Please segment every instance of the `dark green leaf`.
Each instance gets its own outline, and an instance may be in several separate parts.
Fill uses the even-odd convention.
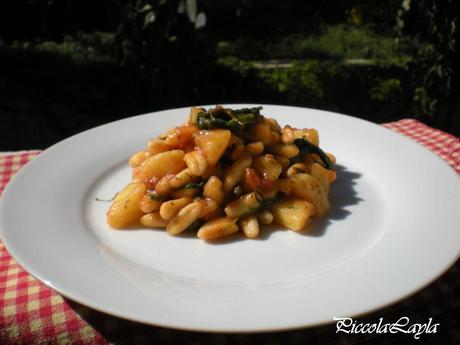
[[[236,115],[244,113],[253,113],[259,115],[261,110],[264,108],[261,106],[257,106],[259,107],[247,108],[243,108],[235,110],[232,111],[236,114]]]
[[[149,198],[153,201],[160,201],[164,199],[161,197],[160,196],[157,192],[153,191],[149,191],[148,194]]]
[[[238,122],[239,121],[243,123],[246,123],[253,122],[255,118],[255,115],[251,113],[252,114],[247,114],[237,115]]]
[[[186,184],[183,188],[188,189],[202,189],[204,187],[205,181],[204,180],[197,183],[190,183]]]
[[[292,158],[291,159],[291,163],[295,163],[299,162],[302,154],[305,153],[317,154],[320,158],[323,163],[325,168],[331,170],[333,170],[332,165],[333,165],[327,156],[322,149],[321,149],[317,146],[311,143],[308,140],[299,138],[294,140],[294,144],[298,147],[300,151],[298,155]]]
[[[208,111],[201,112],[196,115],[196,118],[192,119],[192,123],[200,129],[210,129],[217,128],[228,129],[233,132],[238,133],[244,130],[246,126],[250,125],[256,121],[257,117],[260,117],[260,111],[263,107],[258,107],[254,108],[246,108],[234,110],[230,109],[218,108],[209,109]]]

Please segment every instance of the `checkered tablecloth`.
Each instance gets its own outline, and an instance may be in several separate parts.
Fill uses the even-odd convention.
[[[336,333],[335,324],[295,331],[259,334],[213,334],[178,331],[140,324],[124,320],[92,310],[62,297],[32,277],[19,266],[0,242],[0,344],[154,344],[288,344],[344,344],[373,343],[382,344],[405,343],[415,340],[409,334],[352,334]],[[380,318],[384,318],[385,322],[394,322],[404,316],[410,317],[411,323],[427,323],[430,317],[436,323],[440,324],[436,334],[423,334],[419,343],[444,344],[460,344],[460,266],[458,261],[451,269],[435,282],[415,295],[397,304],[356,320],[363,323],[378,323]],[[460,140],[451,135],[431,128],[415,120],[405,119],[384,126],[405,135],[432,150],[446,161],[460,174]],[[14,174],[41,151],[25,151],[0,154],[0,194]]]

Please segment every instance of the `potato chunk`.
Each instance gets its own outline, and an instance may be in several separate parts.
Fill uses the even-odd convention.
[[[328,199],[327,193],[321,185],[317,178],[311,175],[307,174],[300,174],[293,176],[289,177],[292,187],[291,193],[299,197],[312,203],[315,207],[314,216],[322,216],[329,210],[330,206]]]
[[[310,172],[311,175],[316,178],[323,188],[327,194],[329,191],[330,184],[336,179],[336,175],[335,171],[324,168],[321,164],[315,162],[311,165]]]
[[[282,171],[282,167],[274,157],[270,153],[265,155],[261,155],[254,159],[253,165],[258,174],[271,181],[277,180]]]
[[[161,178],[169,174],[176,174],[186,168],[186,165],[184,161],[184,151],[180,150],[172,150],[159,153],[149,157],[141,164],[139,169],[134,177],[138,180],[141,181],[154,177]]]
[[[165,143],[172,148],[178,148],[182,149],[186,148],[189,144],[193,143],[193,137],[194,133],[198,132],[198,128],[192,126],[186,125],[178,127],[168,135],[165,139]]]
[[[139,202],[146,192],[146,186],[142,183],[138,182],[128,184],[122,191],[117,194],[110,208],[107,213],[107,221],[110,226],[114,228],[122,228],[131,225],[137,221],[143,214],[139,207]]]
[[[298,231],[304,229],[307,225],[314,211],[314,206],[309,202],[299,198],[291,198],[276,202],[271,209],[275,222],[287,228]]]
[[[231,132],[228,130],[218,129],[213,130],[209,130],[201,131],[195,135],[195,145],[198,146],[201,151],[206,159],[209,165],[215,165],[225,151],[229,144],[231,136]]]

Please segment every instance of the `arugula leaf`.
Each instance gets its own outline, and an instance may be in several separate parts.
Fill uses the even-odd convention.
[[[228,129],[233,132],[241,132],[247,126],[255,122],[260,115],[262,107],[244,108],[235,110],[219,107],[199,112],[195,118],[192,121],[195,126],[201,129],[210,129],[217,128]]]
[[[298,155],[290,159],[292,164],[297,163],[299,162],[302,154],[304,153],[308,153],[317,154],[320,158],[324,165],[326,169],[333,170],[334,170],[332,167],[333,165],[327,156],[322,149],[308,141],[308,140],[304,138],[302,139],[298,138],[294,140],[294,144],[298,147],[300,151]]]
[[[205,183],[205,181],[203,180],[197,183],[190,183],[186,184],[183,188],[188,189],[202,189],[204,187]]]
[[[263,108],[262,106],[257,106],[259,107],[245,108],[244,108],[233,110],[234,113],[238,115],[243,114],[250,113],[254,113],[259,114],[260,112]]]

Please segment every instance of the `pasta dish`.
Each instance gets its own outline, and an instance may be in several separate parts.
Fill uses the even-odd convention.
[[[281,127],[276,120],[261,115],[262,107],[239,109],[235,110],[217,106],[211,109],[193,108],[186,122],[149,141],[145,149],[131,156],[129,163],[132,168],[132,180],[115,197],[107,213],[107,222],[113,229],[128,228],[138,224],[150,228],[163,228],[171,235],[177,235],[185,231],[195,231],[198,237],[205,240],[212,240],[224,237],[240,231],[248,238],[257,238],[263,225],[274,223],[296,231],[306,229],[312,217],[323,217],[330,207],[328,197],[330,185],[337,178],[334,169],[335,157],[319,148],[319,134],[315,128],[294,128],[288,125]]]

